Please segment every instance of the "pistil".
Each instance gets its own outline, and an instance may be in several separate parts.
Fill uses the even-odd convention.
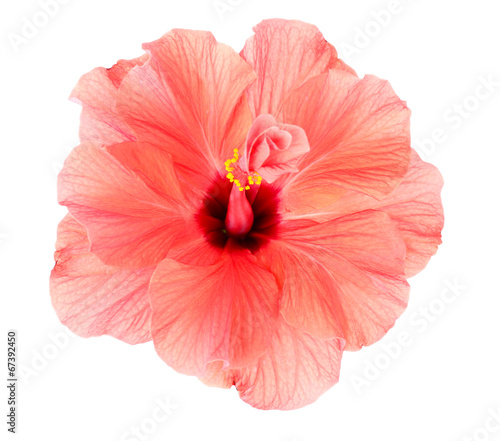
[[[240,188],[234,183],[230,194],[225,221],[225,227],[227,235],[237,238],[241,238],[251,231],[254,220],[254,216],[252,207],[246,196],[246,190],[240,191]]]

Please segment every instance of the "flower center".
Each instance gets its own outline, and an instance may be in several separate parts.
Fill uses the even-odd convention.
[[[219,175],[207,191],[201,207],[196,216],[197,222],[207,241],[216,247],[223,248],[230,237],[236,240],[241,246],[249,249],[253,252],[267,244],[269,240],[277,238],[279,234],[279,225],[282,219],[279,213],[280,199],[280,190],[264,181],[258,186],[252,186],[250,190],[240,192],[236,185],[223,175]]]
[[[262,114],[255,119],[248,133],[243,154],[241,155],[236,147],[233,151],[233,157],[225,160],[225,176],[220,175],[207,192],[203,206],[198,215],[198,221],[208,241],[217,246],[224,246],[228,238],[236,239],[251,250],[264,244],[270,238],[276,235],[280,218],[278,212],[280,187],[273,183],[281,176],[298,171],[297,165],[301,159],[310,149],[304,130],[296,126],[278,123],[271,115]]]

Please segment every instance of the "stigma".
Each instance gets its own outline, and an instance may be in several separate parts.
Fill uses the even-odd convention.
[[[247,198],[246,193],[242,187],[238,187],[235,182],[232,188],[229,198],[225,222],[225,231],[228,236],[238,238],[243,238],[251,231],[254,221],[253,209]]]

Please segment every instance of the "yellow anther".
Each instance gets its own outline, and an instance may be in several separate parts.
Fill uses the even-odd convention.
[[[233,164],[237,163],[239,159],[238,149],[234,147],[233,152],[233,158],[228,159],[224,162],[225,168],[227,172],[226,178],[232,183],[236,185],[240,191],[249,190],[251,185],[260,185],[262,181],[262,177],[256,172],[252,172],[245,177],[242,185],[239,179],[235,179],[235,176],[232,172],[236,169],[238,169],[237,176],[239,176],[240,171],[238,166],[233,166]]]

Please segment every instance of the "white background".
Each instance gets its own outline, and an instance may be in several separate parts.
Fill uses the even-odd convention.
[[[499,287],[500,95],[500,7],[496,0],[400,0],[397,8],[390,0],[362,1],[220,0],[235,5],[219,17],[211,0],[69,0],[32,36],[15,48],[12,33],[22,37],[24,19],[43,21],[39,0],[4,0],[0,6],[1,52],[0,264],[1,272],[1,341],[6,341],[6,330],[17,328],[20,372],[18,422],[17,440],[244,440],[275,441],[372,440],[500,440],[500,291]],[[56,203],[56,174],[69,150],[78,144],[79,106],[66,100],[80,76],[98,65],[109,67],[119,59],[141,55],[141,43],[156,39],[172,28],[206,29],[239,51],[259,20],[273,17],[296,18],[316,24],[360,76],[370,73],[388,79],[412,111],[412,137],[423,158],[439,167],[445,179],[443,198],[446,220],[442,245],[426,269],[412,281],[410,306],[385,338],[367,349],[344,355],[340,383],[307,408],[288,412],[256,410],[240,400],[236,391],[205,387],[198,379],[176,373],[158,358],[151,343],[133,347],[108,337],[85,339],[67,335],[52,309],[48,288],[57,224],[66,211]],[[2,384],[2,436],[6,434],[6,388]],[[6,375],[5,348],[2,352],[0,378]],[[158,405],[158,401],[171,403],[167,417]],[[489,93],[480,83],[493,80]],[[390,7],[398,12],[379,14]],[[134,426],[141,435],[131,435]]]

